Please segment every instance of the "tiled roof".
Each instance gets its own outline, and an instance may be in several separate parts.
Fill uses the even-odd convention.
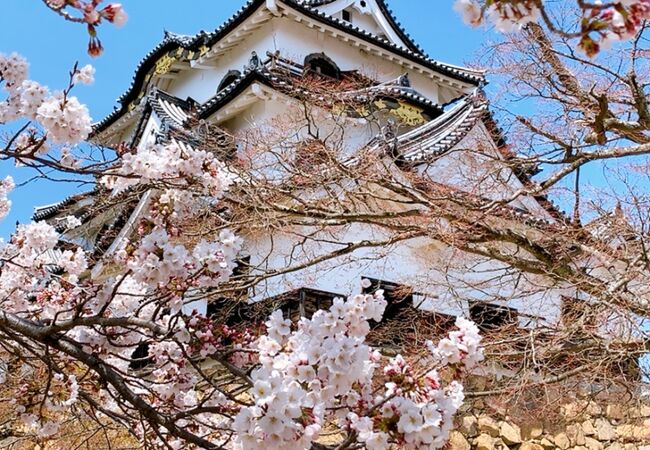
[[[444,153],[460,142],[481,118],[485,116],[488,111],[488,105],[478,92],[462,99],[448,111],[437,118],[421,126],[399,136],[397,144],[403,159],[408,162],[418,162]]]
[[[95,135],[105,130],[127,111],[130,103],[136,99],[144,84],[148,73],[160,58],[171,51],[180,49],[186,52],[197,52],[201,46],[211,46],[223,38],[251,15],[263,4],[265,0],[250,0],[221,26],[212,32],[201,31],[194,36],[180,35],[166,32],[163,40],[142,59],[136,70],[129,88],[118,100],[120,106],[93,127]],[[457,80],[475,85],[481,84],[484,80],[484,73],[439,62],[430,58],[420,51],[399,46],[385,39],[339,19],[334,18],[315,9],[317,3],[294,0],[277,0],[316,20],[340,29],[372,44],[378,45],[403,57]],[[383,1],[379,1],[380,5],[385,5]]]
[[[32,221],[41,221],[49,219],[55,216],[66,207],[71,205],[78,201],[91,196],[98,191],[94,189],[91,191],[77,194],[70,196],[59,202],[54,204],[37,207],[34,208],[34,213],[32,217]]]
[[[424,66],[455,79],[478,86],[484,82],[484,72],[444,63],[430,58],[423,53],[399,46],[386,39],[340,19],[331,16],[312,7],[306,7],[289,0],[288,1],[295,5],[297,9],[309,16],[348,32],[362,39],[385,48],[408,59],[410,59]]]
[[[187,100],[182,100],[163,91],[155,88],[148,96],[148,101],[157,116],[171,126],[184,127],[185,122],[190,118],[192,110],[196,104],[189,99]]]
[[[222,106],[249,86],[252,82],[257,81],[277,89],[284,90],[288,93],[307,94],[309,91],[300,91],[301,87],[293,87],[289,78],[269,68],[265,63],[255,68],[247,68],[231,83],[206,102],[197,108],[196,113],[197,118],[207,118]],[[353,96],[358,100],[362,100],[362,97],[372,95],[376,96],[382,94],[388,96],[407,100],[411,103],[438,114],[442,113],[442,107],[411,87],[399,85],[398,79],[374,86],[341,94]]]

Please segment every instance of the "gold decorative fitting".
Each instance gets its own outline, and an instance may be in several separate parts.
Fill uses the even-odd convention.
[[[362,105],[356,108],[355,109],[356,114],[357,113],[360,118],[366,118],[370,116],[371,112],[367,105]]]
[[[415,126],[424,124],[426,121],[422,114],[422,110],[408,104],[399,101],[399,108],[390,111],[390,115],[391,114],[395,116],[404,124],[410,126]]]
[[[169,55],[165,55],[159,59],[156,63],[154,69],[154,75],[161,75],[165,74],[170,71],[171,67],[177,60],[176,58]]]
[[[208,46],[206,45],[202,45],[199,49],[200,55],[202,56],[204,55],[210,50]]]
[[[188,51],[188,52],[186,56],[187,59],[189,60],[193,60],[195,55],[195,52],[193,51]]]
[[[335,103],[332,107],[332,112],[333,116],[347,117],[349,108],[343,103]]]
[[[387,108],[388,105],[384,102],[386,101],[380,99],[375,101],[374,104],[379,110],[383,110]]]

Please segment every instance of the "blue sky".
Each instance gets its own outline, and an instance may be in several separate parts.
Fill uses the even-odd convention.
[[[30,77],[52,89],[58,89],[65,86],[70,69],[77,60],[81,64],[92,63],[97,69],[95,86],[75,88],[75,93],[89,108],[94,121],[98,121],[112,110],[118,98],[128,87],[136,66],[143,56],[162,39],[164,30],[185,34],[193,34],[201,30],[213,30],[244,4],[246,0],[195,0],[189,1],[167,0],[121,0],[131,19],[122,30],[105,23],[100,29],[100,37],[106,50],[100,58],[93,59],[86,55],[87,35],[82,26],[64,21],[49,11],[36,0],[2,0],[2,13],[0,17],[0,53],[18,52],[28,58],[31,66]],[[390,5],[405,28],[432,57],[451,63],[462,64],[472,59],[484,38],[484,32],[466,27],[452,9],[453,0],[389,0]],[[11,196],[13,203],[12,212],[0,225],[0,237],[8,237],[15,227],[16,221],[29,222],[34,206],[53,203],[72,193],[89,188],[77,185],[54,183],[42,180],[29,183],[16,189]],[[0,178],[10,173],[18,183],[30,179],[34,174],[26,169],[17,169],[6,163],[0,166]]]

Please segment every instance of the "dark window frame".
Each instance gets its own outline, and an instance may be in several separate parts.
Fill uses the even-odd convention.
[[[481,330],[486,332],[493,331],[506,327],[514,326],[518,327],[519,321],[519,313],[516,309],[506,306],[480,301],[469,301],[469,316]]]
[[[316,311],[321,310],[328,310],[332,306],[334,298],[344,298],[344,296],[336,293],[310,288],[301,288],[285,294],[286,298],[283,302],[281,308],[285,316],[295,322],[303,317],[311,318]],[[309,305],[308,302],[313,302],[313,305]]]
[[[341,70],[337,64],[330,58],[326,54],[321,52],[322,53],[313,53],[306,56],[303,65],[305,74],[312,74],[338,80],[341,80]]]

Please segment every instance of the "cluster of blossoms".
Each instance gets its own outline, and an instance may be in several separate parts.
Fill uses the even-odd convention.
[[[4,180],[0,181],[0,220],[7,216],[11,207],[11,202],[8,198],[9,192],[13,190],[14,186],[13,177],[7,176]]]
[[[19,225],[10,242],[0,247],[0,259],[5,262],[0,273],[0,297],[4,298],[3,309],[10,311],[22,312],[31,310],[36,306],[27,299],[30,291],[49,281],[51,277],[48,268],[52,268],[53,262],[51,253],[58,241],[58,233],[49,225],[45,223],[33,223],[25,225]]]
[[[488,0],[482,5],[476,0],[457,0],[453,8],[461,14],[465,22],[471,25],[476,26],[482,23],[485,16],[492,22],[500,32],[510,32],[520,29],[528,23],[538,20],[540,12],[535,0],[506,1],[494,0]]]
[[[582,30],[583,36],[580,43],[580,48],[589,55],[594,55],[602,48],[609,48],[613,42],[633,38],[641,27],[643,22],[650,18],[650,0],[622,0],[616,5],[603,10],[593,8],[586,16],[586,20],[582,24]]]
[[[168,186],[187,189],[194,186],[198,189],[197,194],[217,198],[225,191],[232,182],[232,177],[227,171],[223,163],[218,160],[213,153],[194,149],[190,147],[174,143],[165,145],[147,145],[142,147],[135,153],[128,153],[123,155],[120,168],[111,175],[105,176],[101,182],[115,193],[119,193],[131,187],[141,183],[148,184],[155,182]]]
[[[64,12],[68,8],[75,10],[81,18],[74,19],[69,15],[65,15],[75,21],[87,24],[90,37],[88,52],[91,56],[97,56],[101,55],[103,48],[101,43],[97,36],[96,28],[104,19],[118,27],[122,27],[126,24],[128,17],[121,4],[117,3],[112,3],[100,9],[100,6],[103,0],[47,0],[46,3],[50,8],[58,12]]]
[[[370,330],[370,320],[380,321],[386,306],[382,291],[378,291],[373,295],[357,295],[346,300],[337,298],[329,311],[317,311],[311,319],[303,318],[292,333],[291,323],[277,310],[267,322],[267,334],[260,337],[257,343],[260,366],[252,373],[254,406],[242,408],[233,422],[233,428],[237,434],[236,449],[307,449],[318,439],[324,424],[334,421],[343,429],[355,434],[368,450],[386,450],[393,445],[415,449],[435,449],[444,447],[453,424],[453,417],[463,401],[462,385],[455,381],[444,387],[437,370],[444,368],[436,358],[431,358],[432,369],[418,375],[400,355],[382,369],[386,381],[382,389],[376,389],[377,369],[381,366],[382,356],[367,345],[366,338]],[[461,330],[449,340],[458,344],[459,363],[446,362],[469,368],[483,358],[476,331],[469,322],[461,320],[457,323]],[[435,357],[447,350],[446,343],[443,348],[433,347]]]
[[[566,32],[571,36],[578,36],[580,40],[578,48],[590,56],[597,54],[602,48],[607,48],[614,42],[631,38],[637,33],[644,21],[650,18],[650,0],[620,0],[612,2],[577,2],[576,7],[580,9],[581,15],[580,27],[578,32]],[[465,22],[475,26],[480,24],[486,19],[502,32],[510,32],[518,30],[528,23],[536,22],[541,18],[540,3],[536,0],[456,0],[455,8],[462,16]]]
[[[17,395],[14,400],[16,404],[16,409],[23,424],[41,438],[48,438],[53,436],[59,432],[60,423],[55,417],[57,413],[66,412],[78,401],[79,393],[79,385],[75,375],[71,375],[67,377],[60,373],[57,373],[52,376],[50,383],[50,388],[46,396],[42,399],[36,399],[26,396]],[[42,407],[39,415],[28,412],[29,404],[37,400]],[[30,393],[30,387],[25,384],[18,388],[19,393]],[[42,420],[45,411],[52,417],[51,420]]]
[[[132,272],[133,278],[143,284],[164,290],[175,291],[180,294],[192,287],[207,287],[214,286],[228,279],[234,267],[233,262],[240,248],[240,240],[229,231],[222,231],[217,240],[211,242],[202,240],[196,244],[192,250],[188,249],[184,244],[173,242],[165,229],[161,227],[155,227],[142,238],[138,247],[130,254],[125,250],[121,250],[116,257],[123,261]]]
[[[483,360],[483,356],[480,345],[481,339],[478,329],[474,323],[466,319],[459,317],[456,321],[456,326],[458,330],[450,332],[449,337],[443,339],[436,345],[430,341],[427,342],[427,346],[438,363],[443,366],[460,364],[464,364],[466,368],[473,368]]]
[[[5,101],[0,102],[0,124],[6,123],[20,119],[36,120],[42,126],[46,134],[46,138],[55,143],[78,144],[87,138],[91,131],[91,119],[87,108],[79,102],[77,98],[69,96],[67,92],[60,92],[50,93],[47,88],[34,81],[27,79],[28,73],[28,65],[25,59],[16,54],[7,56],[0,53],[0,83],[4,82],[4,90],[9,94]],[[43,142],[32,138],[35,133],[31,132],[18,136],[16,153],[32,150],[38,150],[43,151],[47,148]],[[75,72],[72,78],[83,83],[91,83],[94,69],[89,65]],[[38,145],[38,149],[29,147]]]
[[[382,292],[335,300],[329,311],[317,311],[311,319],[302,318],[294,331],[290,322],[278,310],[266,321],[266,332],[254,341],[252,334],[214,326],[210,320],[197,314],[183,315],[181,296],[167,295],[168,303],[145,302],[154,292],[158,296],[176,282],[173,276],[186,277],[201,265],[203,270],[217,273],[221,281],[229,274],[228,265],[236,253],[236,239],[230,233],[220,236],[221,246],[201,242],[190,252],[171,243],[163,228],[155,228],[143,237],[140,246],[146,261],[153,255],[161,259],[147,264],[131,254],[130,275],[120,280],[110,279],[94,285],[77,285],[78,279],[89,265],[82,250],[62,252],[56,262],[65,272],[65,280],[48,276],[49,256],[59,237],[50,225],[38,223],[22,226],[4,250],[3,260],[10,261],[0,273],[1,295],[5,296],[3,308],[23,316],[56,323],[72,319],[75,315],[152,320],[174,338],[153,339],[148,347],[149,383],[145,388],[140,378],[132,385],[155,407],[165,411],[180,412],[199,407],[212,409],[213,413],[202,413],[194,417],[203,433],[212,434],[212,430],[230,428],[235,432],[235,448],[305,449],[318,439],[324,425],[335,423],[340,429],[350,433],[369,450],[389,449],[393,446],[416,449],[435,449],[443,447],[451,430],[454,416],[463,401],[462,385],[438,374],[449,366],[454,377],[475,366],[483,358],[478,331],[472,323],[461,318],[456,323],[458,329],[437,344],[429,343],[430,358],[423,364],[430,367],[419,373],[400,355],[383,364],[384,358],[366,343],[371,321],[380,322],[386,305]],[[218,391],[205,392],[197,390],[199,375],[188,361],[188,354],[208,359],[228,349],[235,364],[242,367],[258,364],[251,375],[253,405],[241,407]],[[133,350],[142,342],[143,331],[129,327],[97,328],[77,325],[66,335],[85,350],[124,373],[128,372]],[[42,394],[48,409],[37,413],[31,405],[19,410],[23,421],[44,437],[56,434],[59,423],[51,413],[64,410],[77,401],[79,388],[72,375],[57,381],[58,389]],[[37,294],[34,302],[25,300],[29,291]],[[115,397],[115,392],[106,391],[105,398]],[[157,311],[162,305],[167,309],[161,316]],[[105,408],[118,408],[110,400]],[[181,448],[182,441],[173,442]]]

